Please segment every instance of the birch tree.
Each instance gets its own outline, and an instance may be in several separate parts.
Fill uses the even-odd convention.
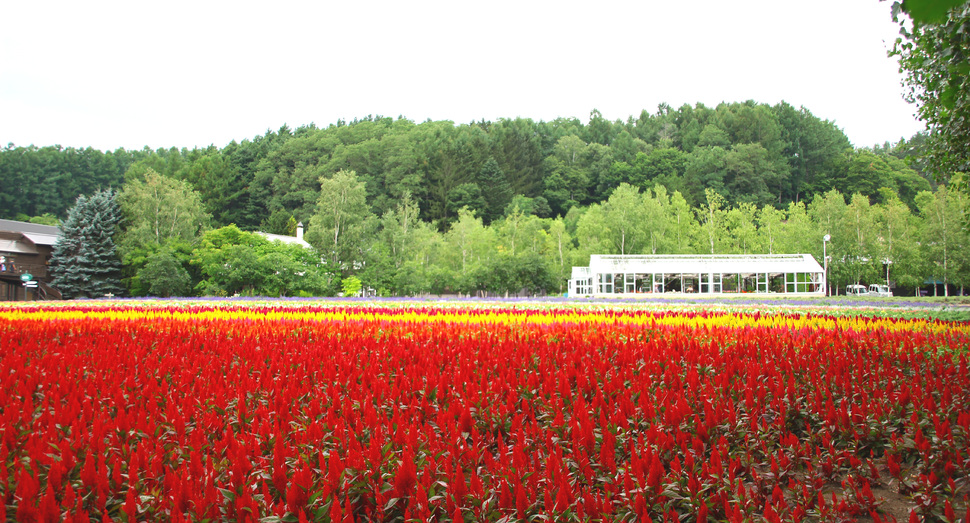
[[[320,177],[321,190],[318,201],[316,212],[310,220],[310,226],[305,239],[328,257],[336,270],[352,270],[353,252],[361,247],[366,226],[374,218],[366,203],[366,191],[364,183],[359,181],[354,171],[341,170],[330,177]]]

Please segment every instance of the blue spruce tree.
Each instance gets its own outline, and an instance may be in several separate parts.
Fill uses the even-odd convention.
[[[61,236],[54,246],[51,261],[52,285],[59,289],[65,298],[96,297],[121,294],[123,290],[120,282],[121,272],[121,262],[117,255],[113,235],[121,219],[121,212],[113,189],[99,191],[88,197],[80,195],[61,227]]]

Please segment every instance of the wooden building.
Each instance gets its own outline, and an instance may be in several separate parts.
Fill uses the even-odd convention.
[[[0,301],[20,301],[40,299],[60,299],[60,293],[50,285],[51,281],[49,270],[49,264],[54,244],[60,235],[60,229],[56,227],[10,220],[0,220]],[[32,281],[37,281],[37,287],[25,288],[23,279],[28,273]]]

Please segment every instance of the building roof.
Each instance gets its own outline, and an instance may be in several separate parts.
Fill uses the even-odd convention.
[[[21,233],[1,231],[0,234],[0,254],[12,255],[23,254],[36,255],[38,252],[34,244],[28,239],[24,241],[25,236]]]
[[[682,273],[690,274],[703,273],[772,273],[824,272],[822,268],[811,254],[785,254],[779,255],[751,254],[749,255],[592,255],[590,261],[590,270],[594,273],[667,273],[673,274]]]
[[[280,235],[262,232],[257,231],[256,233],[266,238],[270,241],[280,241],[287,244],[293,244],[300,245],[305,248],[309,248],[310,246],[305,240],[292,236]]]
[[[37,245],[41,245],[52,246],[61,235],[59,227],[31,223],[11,220],[6,220],[0,219],[0,231],[4,231],[21,233]]]

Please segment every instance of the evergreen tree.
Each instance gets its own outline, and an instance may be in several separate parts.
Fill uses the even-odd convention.
[[[512,199],[513,191],[505,174],[493,157],[489,157],[476,177],[476,181],[487,204],[485,220],[489,222],[502,216],[506,207]]]
[[[62,235],[54,245],[51,262],[51,272],[53,276],[53,285],[59,289],[65,298],[88,297],[100,297],[110,294],[120,294],[123,288],[120,283],[121,263],[117,255],[113,235],[121,217],[120,208],[116,201],[116,191],[109,189],[98,191],[89,197],[79,196],[61,226]]]

